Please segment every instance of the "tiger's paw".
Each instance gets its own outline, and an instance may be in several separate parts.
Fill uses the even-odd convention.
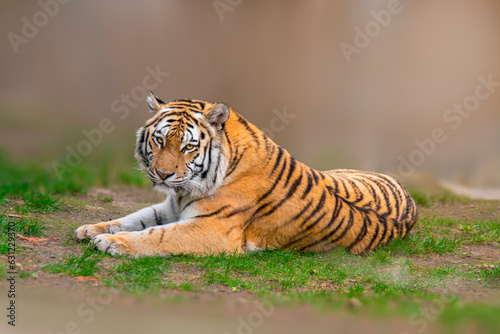
[[[130,247],[126,240],[126,236],[130,233],[126,232],[123,232],[116,235],[110,234],[100,234],[92,238],[91,242],[100,250],[106,254],[115,255],[134,255],[138,252]]]
[[[91,239],[98,235],[103,234],[109,233],[113,234],[117,232],[121,231],[121,224],[118,222],[112,221],[110,222],[105,222],[94,224],[89,224],[83,225],[76,229],[74,234],[74,238],[79,241],[84,240]]]

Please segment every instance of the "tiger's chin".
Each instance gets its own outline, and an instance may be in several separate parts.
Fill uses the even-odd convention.
[[[195,186],[192,185],[188,182],[181,185],[168,185],[164,183],[154,183],[153,186],[156,191],[166,194],[168,196],[177,196],[189,194],[190,196],[197,197],[201,197],[205,196],[209,193],[208,189]]]
[[[164,183],[157,183],[153,182],[153,186],[156,191],[163,193],[167,195],[178,195],[181,190],[183,190],[183,188],[179,186],[173,187],[168,185]]]

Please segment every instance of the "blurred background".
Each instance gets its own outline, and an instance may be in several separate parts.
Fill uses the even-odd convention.
[[[500,83],[500,31],[500,2],[493,0],[460,1],[310,0],[218,0],[70,1],[66,0],[16,1],[1,2],[0,97],[0,147],[12,160],[32,160],[53,168],[55,162],[66,164],[71,162],[70,152],[81,151],[82,164],[104,163],[136,166],[133,156],[136,129],[150,117],[144,101],[146,89],[151,89],[163,100],[187,98],[226,102],[250,121],[266,131],[276,142],[287,149],[299,160],[318,169],[353,168],[391,173],[406,183],[436,182],[458,192],[481,198],[500,198]]]

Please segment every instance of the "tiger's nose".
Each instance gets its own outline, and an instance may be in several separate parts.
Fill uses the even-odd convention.
[[[164,180],[168,178],[174,174],[175,173],[165,173],[158,170],[156,170],[157,173],[162,180]]]

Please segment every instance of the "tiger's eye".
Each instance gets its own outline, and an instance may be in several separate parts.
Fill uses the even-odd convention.
[[[158,137],[157,140],[159,144],[163,144],[163,139],[160,137]]]
[[[184,147],[188,150],[191,150],[194,146],[195,145],[189,144],[188,144]]]

